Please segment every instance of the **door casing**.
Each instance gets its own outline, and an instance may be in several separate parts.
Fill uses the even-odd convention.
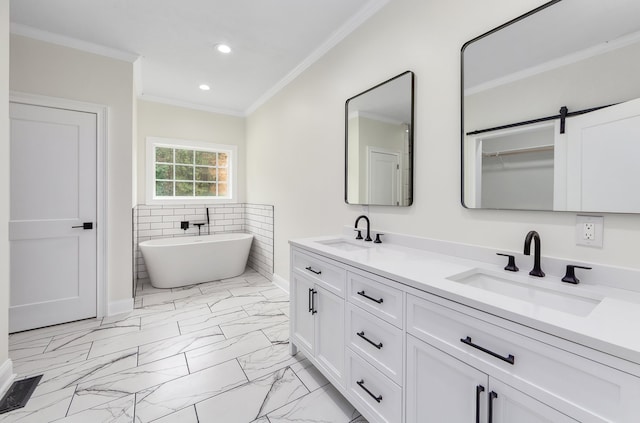
[[[97,283],[96,292],[97,318],[106,316],[108,309],[107,262],[107,241],[108,219],[107,207],[108,201],[107,181],[108,171],[108,145],[107,141],[108,119],[108,106],[77,101],[13,91],[9,93],[11,102],[46,107],[93,113],[97,115],[97,144],[96,157],[97,185],[96,189],[97,197],[96,233],[97,239],[97,272],[96,277]]]

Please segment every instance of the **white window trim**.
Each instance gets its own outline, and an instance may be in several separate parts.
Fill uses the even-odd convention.
[[[238,203],[237,190],[237,168],[238,154],[236,145],[217,144],[203,141],[185,140],[170,138],[146,137],[146,176],[145,181],[146,201],[146,205],[178,204],[211,204],[234,203]],[[196,149],[200,148],[208,150],[213,149],[219,151],[225,151],[229,153],[231,157],[229,164],[229,170],[230,180],[228,183],[228,191],[231,195],[223,198],[202,197],[198,198],[183,197],[167,198],[159,198],[155,197],[155,161],[154,146],[169,147],[183,147]]]

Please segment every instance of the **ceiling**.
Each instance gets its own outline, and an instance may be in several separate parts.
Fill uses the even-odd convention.
[[[249,114],[377,11],[390,0],[60,0],[11,0],[11,29],[13,33],[86,50],[135,63],[138,98],[240,116]],[[232,52],[226,55],[216,51],[215,45],[220,43],[231,45]],[[199,90],[200,83],[212,87],[209,91]]]

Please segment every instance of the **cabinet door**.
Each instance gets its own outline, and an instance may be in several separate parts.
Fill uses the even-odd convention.
[[[478,422],[486,423],[488,384],[488,375],[458,360],[434,347],[408,335],[407,340],[407,382],[406,389],[407,423],[456,422]],[[511,420],[510,423],[525,423],[518,420]]]
[[[314,287],[314,283],[292,271],[292,288],[291,317],[290,321],[292,337],[296,345],[305,349],[307,353],[313,354],[314,350],[314,316],[310,310],[311,302],[311,297]]]
[[[344,328],[345,312],[343,299],[316,285],[315,289],[317,292],[314,299],[316,324],[315,329],[316,333],[315,340],[316,344],[315,353],[316,358],[325,369],[329,371],[338,382],[343,386],[345,352],[344,345]]]
[[[577,423],[578,420],[573,419],[521,392],[508,385],[490,377],[490,390],[488,394],[490,398],[492,415],[492,420],[488,423]]]

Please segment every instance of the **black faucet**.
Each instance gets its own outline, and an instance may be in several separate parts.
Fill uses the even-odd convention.
[[[194,223],[193,225],[197,227],[198,227],[198,236],[202,235],[201,234],[201,227],[205,225],[205,223]]]
[[[526,236],[524,246],[524,255],[530,255],[531,242],[533,238],[535,248],[534,263],[534,267],[529,273],[529,275],[539,277],[544,277],[545,275],[541,268],[541,242],[539,234],[535,231],[530,231]]]
[[[366,237],[364,240],[365,241],[372,241],[371,237],[370,236],[370,222],[368,217],[364,215],[361,215],[356,219],[354,227],[355,227],[355,230],[357,230],[359,221],[364,218],[366,222],[367,226],[367,230]]]

